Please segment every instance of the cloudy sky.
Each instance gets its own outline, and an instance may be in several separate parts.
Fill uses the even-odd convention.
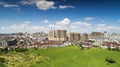
[[[87,32],[89,33],[93,31],[102,31],[100,32],[106,31],[112,33],[120,33],[120,0],[0,0],[0,33],[4,33],[23,32],[37,32],[42,31],[47,32],[51,29],[65,29],[72,32],[81,32],[79,33]]]

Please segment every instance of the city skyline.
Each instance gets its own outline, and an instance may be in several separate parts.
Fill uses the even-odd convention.
[[[60,1],[54,0],[1,0],[0,3],[0,10],[1,8],[0,15],[0,33],[6,33],[25,32],[37,32],[42,31],[47,32],[51,29],[65,29],[72,32],[86,32],[88,33],[94,31],[98,31],[102,32],[105,31],[113,33],[120,33],[120,18],[119,14],[120,10],[119,5],[120,7],[120,1],[118,0],[114,1],[116,0],[58,0]]]

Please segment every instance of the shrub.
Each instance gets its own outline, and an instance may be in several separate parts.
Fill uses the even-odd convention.
[[[2,49],[1,48],[0,52],[6,52],[4,53],[8,52],[8,49],[6,48]]]
[[[85,47],[81,46],[81,50],[84,50],[84,48]]]
[[[116,51],[116,49],[114,48],[111,50]]]
[[[36,47],[33,49],[38,50],[38,48]]]
[[[116,63],[116,61],[107,57],[105,59],[106,62],[111,63]]]
[[[119,47],[117,47],[116,46],[115,51],[120,51]]]
[[[108,50],[111,50],[111,47],[108,47]]]
[[[16,48],[15,52],[16,51],[17,52],[21,52],[28,51],[28,49],[26,48]]]
[[[0,62],[0,67],[6,67],[4,64]]]
[[[117,47],[110,50],[116,51],[120,51],[119,47]]]
[[[5,63],[6,62],[5,58],[1,57],[0,58],[0,63]]]

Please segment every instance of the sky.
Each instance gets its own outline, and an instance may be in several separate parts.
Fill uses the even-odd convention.
[[[26,32],[31,33],[36,32],[40,32],[42,31],[48,33],[49,30],[65,29],[69,31],[70,32],[74,32],[85,33],[83,32],[90,33],[94,31],[97,32],[102,32],[106,31],[110,33],[120,33],[120,0],[0,0],[0,33],[7,33]]]

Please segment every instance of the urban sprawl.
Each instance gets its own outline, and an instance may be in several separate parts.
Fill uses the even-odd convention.
[[[63,47],[69,45],[76,44],[74,45],[81,46],[87,48],[97,47],[106,49],[107,48],[119,48],[120,50],[120,34],[116,33],[110,33],[103,31],[105,32],[92,32],[88,34],[89,33],[83,33],[71,32],[67,32],[67,30],[49,30],[49,33],[48,34],[43,32],[29,33],[19,33],[21,32],[17,33],[5,34],[0,34],[0,49],[6,49],[8,50],[18,48],[43,48],[45,49],[49,47]]]

